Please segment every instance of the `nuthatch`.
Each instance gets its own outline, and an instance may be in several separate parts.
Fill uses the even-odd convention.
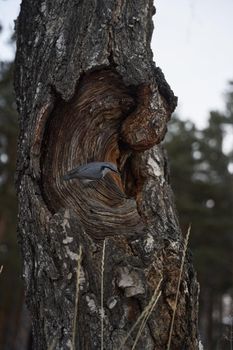
[[[111,171],[116,173],[119,174],[116,165],[110,162],[91,162],[84,165],[79,166],[71,170],[65,175],[63,176],[63,180],[68,180],[76,178],[80,180],[81,182],[86,183],[102,179],[107,173]]]

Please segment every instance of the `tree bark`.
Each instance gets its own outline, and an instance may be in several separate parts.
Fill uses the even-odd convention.
[[[160,143],[166,133],[166,125],[176,105],[176,98],[166,81],[162,72],[153,62],[150,44],[153,27],[152,17],[155,12],[152,0],[127,1],[123,0],[73,0],[41,1],[23,0],[19,17],[16,24],[17,34],[17,45],[15,85],[19,115],[20,133],[18,145],[17,182],[19,205],[19,233],[24,263],[24,275],[27,303],[31,313],[35,349],[109,349],[132,349],[140,324],[136,322],[150,301],[162,276],[161,294],[139,338],[136,349],[166,349],[173,310],[184,245],[176,215],[169,180],[167,161]],[[188,255],[183,272],[172,338],[171,349],[198,349],[197,312],[198,284]],[[105,179],[90,186],[84,186],[77,180],[64,183],[61,176],[74,167],[92,161],[110,161],[116,164],[122,176],[107,175]]]

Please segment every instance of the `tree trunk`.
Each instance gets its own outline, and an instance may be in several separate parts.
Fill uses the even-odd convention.
[[[150,43],[153,27],[152,16],[155,12],[152,0],[129,1],[121,0],[73,0],[41,1],[23,0],[17,24],[17,46],[15,84],[20,121],[20,133],[18,146],[17,185],[19,204],[19,234],[24,262],[24,274],[27,302],[32,317],[34,349],[132,349],[141,324],[139,316],[147,312],[146,305],[155,305],[141,333],[135,349],[166,349],[168,339],[184,245],[177,219],[170,187],[166,157],[160,144],[166,132],[166,124],[176,105],[176,100],[160,69],[153,63]],[[198,349],[197,320],[197,308],[198,286],[189,257],[185,262],[172,337],[171,349]],[[68,170],[91,161],[110,161],[117,164],[121,176],[108,175],[102,180],[85,187],[77,179],[64,183],[62,177]],[[161,278],[160,295],[156,306],[154,300],[154,294]]]

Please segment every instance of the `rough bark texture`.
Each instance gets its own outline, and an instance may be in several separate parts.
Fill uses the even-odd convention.
[[[104,349],[119,349],[127,334],[149,302],[162,275],[161,295],[141,335],[136,349],[166,349],[172,316],[183,248],[183,240],[176,217],[169,181],[166,158],[159,144],[166,132],[166,124],[176,105],[176,100],[160,69],[153,63],[150,43],[153,27],[152,16],[155,11],[152,0],[70,0],[42,1],[22,0],[20,15],[16,23],[17,35],[17,49],[15,86],[20,117],[20,133],[18,147],[17,184],[19,203],[19,234],[24,262],[24,273],[27,301],[32,317],[34,340],[34,349],[72,349],[75,332],[75,349],[101,349],[101,278],[103,277],[104,328],[103,333]],[[189,257],[185,263],[172,339],[171,349],[198,349],[197,322],[197,308],[198,286]],[[60,177],[75,166],[95,160],[115,162],[122,176],[107,175],[105,179],[90,186],[84,186],[76,180],[64,183]],[[76,274],[80,245],[82,250],[79,293],[77,297]],[[131,349],[138,330],[136,326],[123,348]],[[75,316],[75,303],[78,299],[78,310]],[[105,241],[104,265],[102,254]],[[77,321],[75,331],[73,326],[75,317]]]

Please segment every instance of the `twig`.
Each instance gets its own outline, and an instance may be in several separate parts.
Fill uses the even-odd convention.
[[[177,288],[176,293],[174,308],[172,318],[169,334],[169,337],[167,346],[167,350],[170,350],[171,341],[174,324],[174,322],[177,306],[181,280],[184,265],[185,257],[187,249],[188,242],[191,229],[191,225],[190,225],[187,232],[184,244],[184,248],[183,251],[181,264],[179,276]]]
[[[0,268],[0,275],[2,273],[3,269],[3,265],[1,265]]]
[[[79,250],[79,254],[77,260],[77,270],[76,275],[77,273],[76,288],[75,306],[73,323],[72,342],[72,348],[75,349],[76,328],[77,322],[78,304],[79,295],[79,291],[80,273],[81,269],[82,251],[82,247],[80,244]]]

